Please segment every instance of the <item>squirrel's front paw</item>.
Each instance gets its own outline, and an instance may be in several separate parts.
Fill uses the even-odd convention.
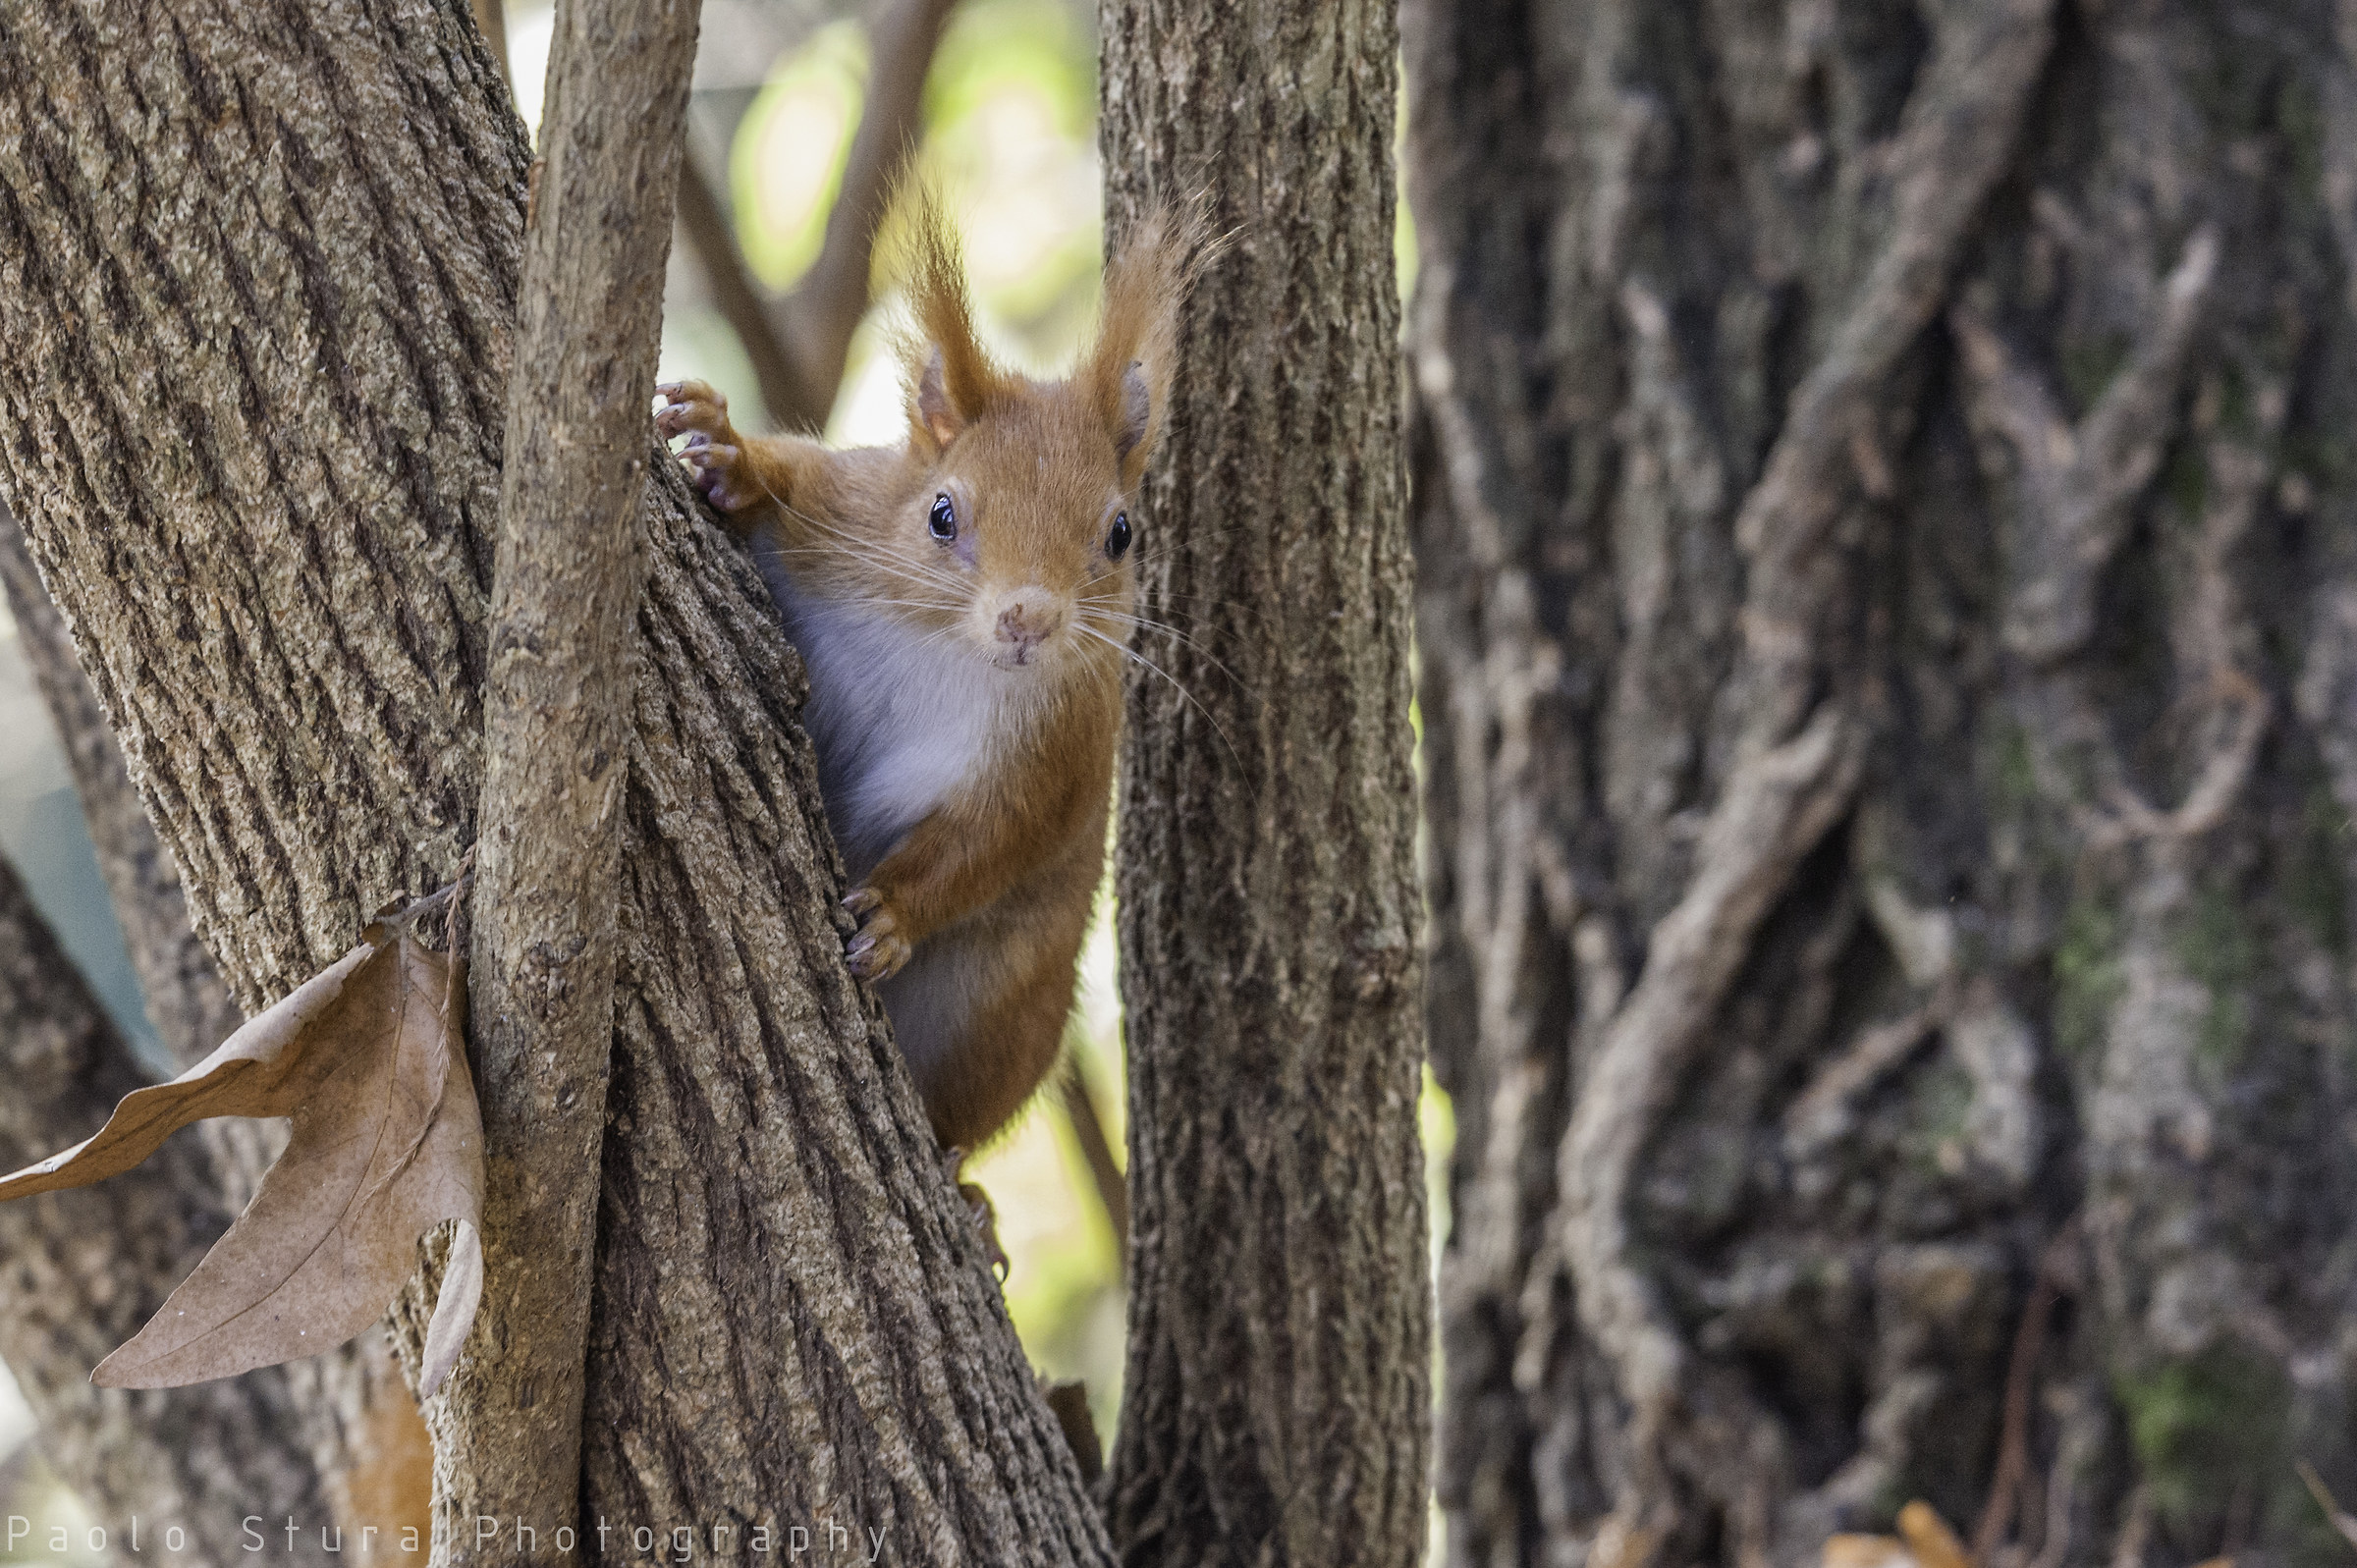
[[[875,981],[885,979],[903,969],[912,954],[911,943],[900,932],[898,920],[882,895],[871,888],[861,887],[844,898],[844,906],[860,920],[859,930],[847,948],[847,958],[852,972],[860,978]]]
[[[654,415],[658,429],[667,440],[685,434],[688,442],[678,454],[696,489],[724,514],[741,511],[761,496],[743,457],[742,444],[728,417],[725,397],[705,382],[691,380],[658,385],[655,390],[667,405]]]

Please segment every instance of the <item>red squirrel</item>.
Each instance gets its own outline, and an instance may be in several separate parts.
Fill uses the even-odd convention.
[[[973,1151],[1007,1125],[1055,1066],[1074,993],[1076,964],[1103,869],[1127,631],[1135,615],[1135,492],[1165,416],[1179,307],[1200,246],[1192,222],[1169,214],[1145,222],[1107,271],[1100,333],[1066,380],[1038,381],[995,364],[976,339],[959,256],[937,207],[919,199],[907,221],[913,325],[900,347],[907,388],[907,435],[902,447],[836,451],[803,436],[743,437],[732,427],[723,398],[702,381],[660,386],[662,433],[689,438],[678,456],[735,534],[749,542],[810,678],[805,720],[817,752],[825,808],[853,885],[844,903],[860,922],[847,952],[854,972],[875,982],[943,1150]]]

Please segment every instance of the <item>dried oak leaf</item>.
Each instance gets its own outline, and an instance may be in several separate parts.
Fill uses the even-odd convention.
[[[375,1324],[414,1268],[417,1237],[447,1218],[461,1222],[425,1340],[419,1392],[431,1393],[448,1373],[473,1320],[482,1282],[478,1218],[484,1178],[479,1109],[463,1051],[464,968],[379,922],[342,959],[246,1025],[181,1077],[129,1094],[93,1138],[0,1180],[0,1201],[89,1183],[133,1167],[179,1128],[211,1115],[291,1116],[291,1139],[248,1207],[140,1331],[98,1365],[92,1380],[103,1386],[165,1387],[220,1378],[328,1350]]]

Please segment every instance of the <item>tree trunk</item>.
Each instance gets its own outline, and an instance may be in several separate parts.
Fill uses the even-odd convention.
[[[1179,630],[1141,629],[1129,692],[1119,851],[1120,936],[1129,1061],[1132,1231],[1127,1367],[1108,1515],[1128,1563],[1414,1564],[1425,1541],[1430,1332],[1417,1105],[1423,1040],[1408,674],[1409,572],[1402,503],[1392,149],[1397,35],[1389,5],[1292,0],[1233,10],[1143,0],[1102,9],[1105,165],[1115,233],[1152,201],[1204,191],[1210,225],[1234,239],[1200,280],[1183,322],[1170,428],[1138,500],[1142,614]]]
[[[177,1062],[190,1066],[234,1031],[244,1018],[192,928],[181,881],[139,803],[115,738],[14,520],[0,508],[0,579],[29,666],[59,734],[151,1022]],[[403,1526],[423,1517],[422,1487],[410,1460],[426,1436],[386,1342],[375,1334],[299,1366],[257,1371],[239,1379],[255,1430],[207,1435],[224,1452],[285,1450],[279,1463],[311,1473],[298,1486],[281,1484],[291,1501],[325,1499],[344,1525]],[[286,1137],[281,1123],[216,1119],[196,1131],[210,1160],[124,1179],[133,1185],[160,1179],[175,1206],[192,1206],[205,1246],[248,1202]],[[183,1424],[169,1416],[114,1427],[101,1443],[50,1438],[51,1452],[71,1455],[66,1478],[101,1515],[151,1508],[169,1489],[145,1484],[148,1467],[216,1463],[183,1444]],[[99,1351],[113,1348],[106,1327],[132,1327],[181,1280],[201,1251],[151,1250],[144,1229],[117,1235],[110,1254],[82,1258],[89,1281],[108,1280],[122,1298],[100,1318]],[[51,1415],[71,1427],[89,1400],[107,1397],[86,1383],[92,1340],[80,1333],[20,1338],[6,1357],[20,1381],[70,1391]],[[83,989],[28,961],[4,1001],[26,1030],[51,1031],[103,1052],[118,1048],[112,1029],[89,1033],[79,1017],[87,1000]],[[56,1106],[21,1095],[8,1106],[26,1160],[53,1150],[101,1122],[111,1102]],[[222,1555],[247,1543],[235,1525],[260,1494],[212,1503],[200,1528],[206,1549]],[[72,1205],[50,1205],[41,1212],[87,1247],[90,1235]],[[123,1069],[110,1068],[90,1083],[123,1082]],[[316,1537],[298,1543],[308,1556],[322,1556]],[[27,951],[48,951],[46,931]],[[166,1402],[206,1397],[192,1393],[161,1396]],[[124,1195],[133,1207],[164,1201]],[[185,1185],[200,1169],[209,1185]]]
[[[459,0],[359,0],[275,9],[197,4],[156,19],[129,0],[0,7],[0,483],[68,620],[210,948],[248,1008],[322,966],[386,897],[446,883],[471,839],[480,784],[485,616],[528,151],[490,58]],[[842,967],[841,882],[795,714],[801,678],[750,566],[704,520],[650,432],[645,515],[648,549],[617,898],[621,952],[590,1349],[581,1518],[520,1522],[546,1533],[576,1523],[619,1553],[636,1531],[689,1530],[706,1550],[743,1549],[756,1524],[872,1531],[896,1561],[1104,1561],[1104,1535],[1025,1364],[879,1013]]]
[[[1885,1528],[1910,1496],[1971,1530],[1983,1563],[2163,1562],[2336,1551],[2294,1462],[2357,1496],[2345,1237],[2357,1212],[2350,895],[2357,846],[2357,470],[2345,433],[2357,395],[2357,10],[1988,0],[1651,6],[1632,0],[1412,0],[1404,28],[1416,120],[1406,164],[1423,259],[1410,342],[1438,1072],[1457,1108],[1440,1488],[1453,1563],[1813,1562],[1831,1531]]]
[[[282,1368],[191,1388],[155,1391],[96,1388],[88,1369],[139,1326],[231,1221],[205,1146],[187,1137],[172,1140],[146,1166],[108,1183],[0,1207],[0,1351],[39,1421],[41,1446],[61,1476],[99,1517],[119,1557],[135,1513],[152,1543],[170,1527],[186,1531],[187,1562],[224,1567],[241,1560],[242,1518],[325,1517],[328,1500],[301,1435],[301,1403]],[[0,1171],[17,1169],[95,1131],[121,1096],[148,1081],[4,862],[0,862]],[[45,1548],[54,1521],[41,1520],[32,1542]]]
[[[0,511],[0,590],[5,592],[30,671],[59,735],[152,1027],[180,1065],[192,1065],[245,1021],[212,961],[193,934],[178,871],[155,838],[94,692],[73,650],[71,634],[46,593],[15,520]]]

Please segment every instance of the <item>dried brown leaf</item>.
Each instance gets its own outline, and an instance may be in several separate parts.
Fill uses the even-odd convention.
[[[1970,1559],[1960,1541],[1942,1516],[1928,1503],[1919,1499],[1907,1503],[1898,1514],[1897,1527],[1919,1568],[1971,1568]]]
[[[346,957],[251,1022],[181,1078],[128,1095],[96,1136],[58,1156],[0,1180],[0,1200],[87,1183],[129,1169],[182,1125],[215,1114],[291,1116],[291,1140],[247,1209],[137,1335],[101,1362],[92,1379],[105,1386],[160,1387],[225,1377],[330,1349],[373,1325],[414,1267],[417,1237],[447,1218],[461,1222],[429,1331],[420,1392],[431,1392],[454,1363],[479,1299],[482,1274],[476,1224],[483,1183],[480,1115],[463,1053],[463,993],[443,956],[380,923]]]
[[[290,1116],[308,1095],[323,1058],[308,1051],[291,1051],[303,1029],[335,1000],[354,972],[380,949],[365,941],[329,968],[241,1028],[210,1054],[170,1082],[137,1090],[121,1101],[105,1125],[91,1139],[0,1179],[0,1201],[87,1184],[132,1168],[153,1152],[170,1134],[194,1121],[218,1115]]]

